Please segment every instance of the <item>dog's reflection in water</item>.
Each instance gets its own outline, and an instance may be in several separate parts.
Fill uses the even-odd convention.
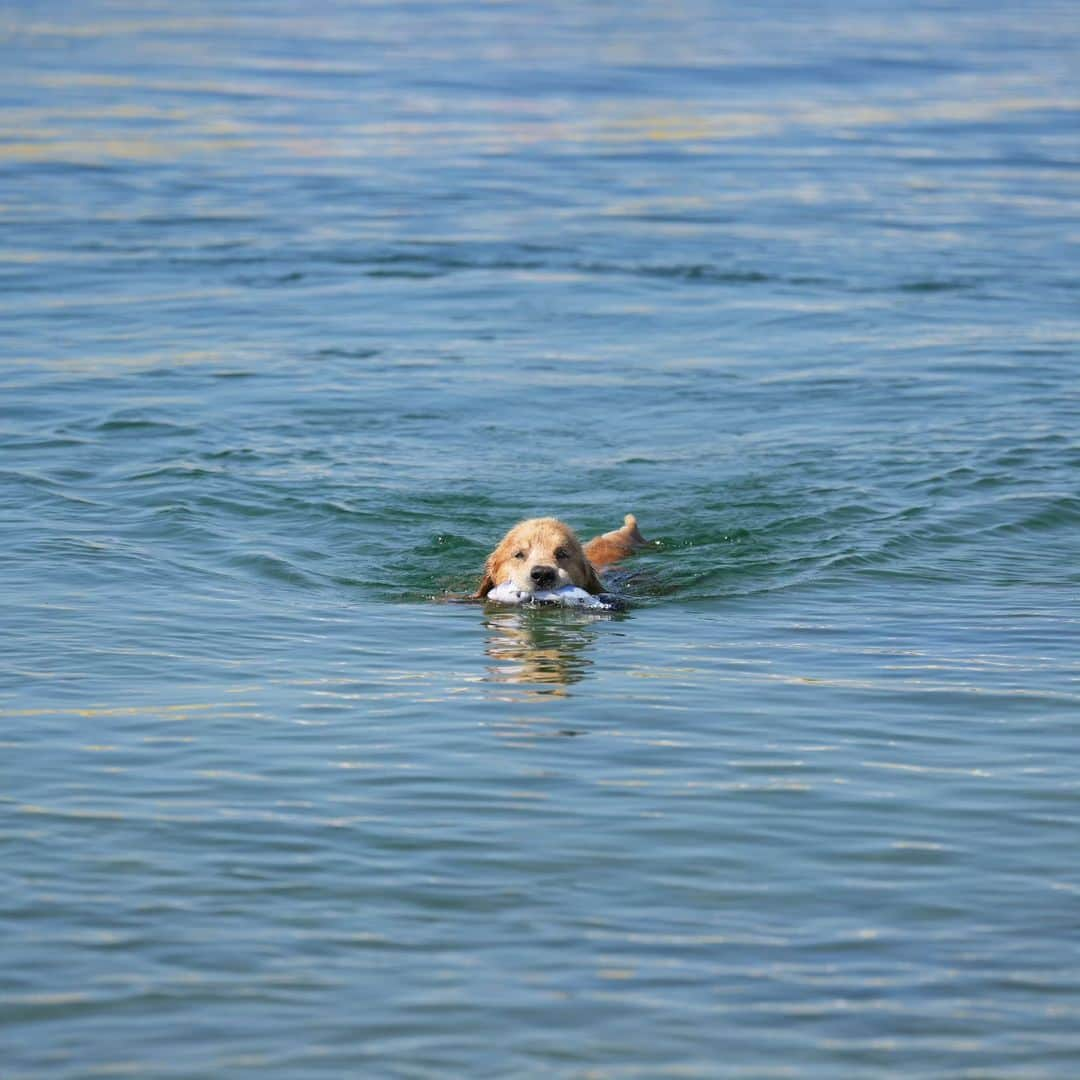
[[[538,608],[509,608],[490,611],[485,615],[485,626],[488,631],[487,653],[492,661],[486,679],[495,683],[534,685],[539,692],[557,694],[565,692],[565,688],[586,678],[593,663],[588,655],[596,641],[597,625],[604,617],[556,607]]]

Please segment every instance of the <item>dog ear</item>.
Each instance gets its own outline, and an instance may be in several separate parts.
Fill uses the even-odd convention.
[[[502,583],[497,581],[495,572],[497,568],[498,558],[498,550],[489,555],[485,563],[483,577],[472,598],[483,599],[491,589]]]

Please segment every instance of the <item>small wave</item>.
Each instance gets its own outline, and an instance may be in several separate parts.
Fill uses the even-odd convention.
[[[594,262],[576,262],[571,266],[575,271],[593,276],[621,275],[704,284],[729,285],[741,285],[765,283],[774,280],[772,276],[756,270],[743,270],[722,267],[707,263],[683,264],[629,264]]]
[[[272,288],[290,284],[294,284],[303,280],[306,275],[300,271],[287,271],[287,272],[256,275],[240,275],[232,279],[233,283],[252,288]]]
[[[1026,511],[1011,519],[991,526],[988,530],[992,534],[1035,533],[1051,532],[1064,528],[1072,532],[1080,523],[1080,498],[1069,494],[1030,494],[1014,495],[997,500],[999,504],[1018,505]]]
[[[198,479],[221,475],[220,470],[184,462],[158,466],[128,474],[123,479],[130,481],[143,481],[173,478]]]
[[[118,412],[96,421],[87,421],[82,424],[73,425],[77,430],[84,429],[104,433],[128,433],[137,434],[148,433],[172,435],[192,435],[198,433],[199,428],[139,413]]]
[[[231,556],[227,561],[230,567],[243,573],[270,581],[299,586],[311,587],[319,583],[315,577],[305,572],[283,556],[269,552],[249,552]]]
[[[566,258],[558,250],[545,258],[537,258],[530,247],[527,257],[511,252],[486,254],[463,249],[453,254],[442,252],[332,253],[322,256],[327,262],[358,266],[365,276],[379,278],[427,279],[468,272],[569,273],[588,277],[625,276],[707,285],[749,285],[765,283],[775,280],[774,276],[758,270],[724,266],[711,263],[624,263]]]
[[[976,283],[970,281],[957,279],[923,279],[902,283],[898,287],[901,292],[916,293],[926,293],[967,291],[976,288]]]

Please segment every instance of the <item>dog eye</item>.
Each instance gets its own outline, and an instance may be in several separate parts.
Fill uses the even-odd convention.
[[[555,556],[557,560],[564,560],[569,557],[568,551],[564,548],[559,547],[555,552]]]
[[[525,553],[522,549],[514,552],[513,557],[514,559],[521,560],[525,558]]]

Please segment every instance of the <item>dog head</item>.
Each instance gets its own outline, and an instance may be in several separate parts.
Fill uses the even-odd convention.
[[[509,531],[486,561],[484,577],[475,595],[482,598],[494,587],[508,582],[521,591],[534,592],[558,589],[571,584],[596,595],[604,591],[593,565],[588,561],[574,532],[562,522],[553,518],[536,518],[521,522]]]

